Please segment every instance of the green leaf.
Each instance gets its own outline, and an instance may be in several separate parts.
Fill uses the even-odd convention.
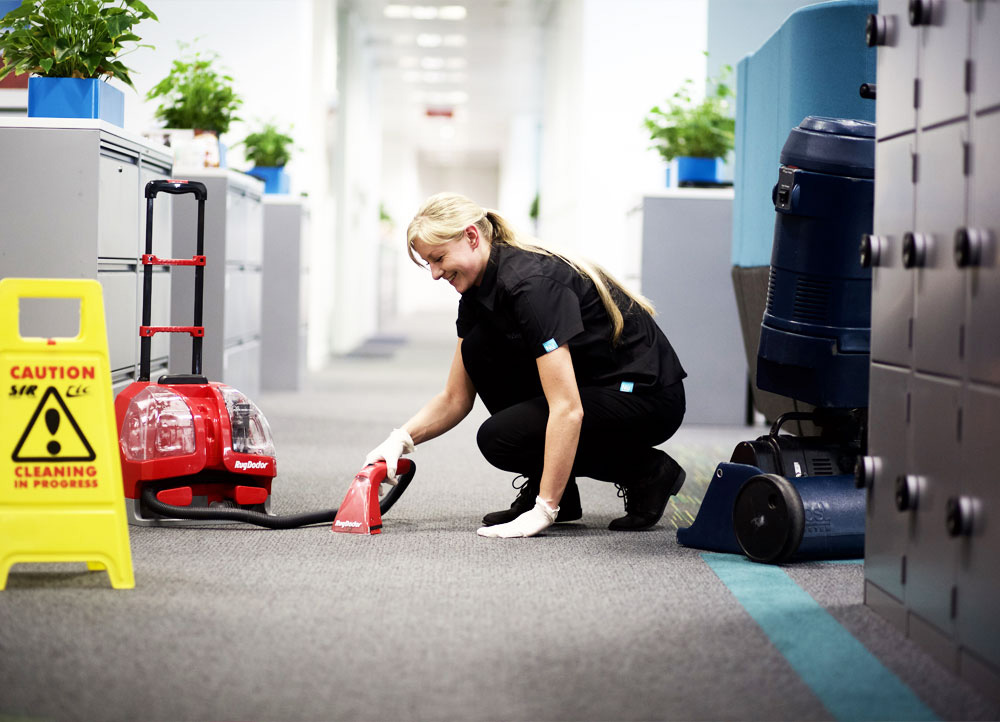
[[[123,34],[126,30],[130,28],[132,24],[132,20],[128,17],[123,15],[117,15],[107,18],[107,29],[111,37],[115,38]]]
[[[724,65],[716,79],[708,79],[704,99],[693,103],[689,90],[693,83],[692,79],[686,79],[665,104],[652,107],[643,122],[654,147],[667,162],[677,156],[714,157],[724,156],[734,145],[734,123],[728,99],[735,96],[727,80],[732,68]]]
[[[126,5],[131,8],[138,10],[141,14],[154,20],[158,20],[157,16],[151,11],[145,3],[140,0],[125,0]]]
[[[109,63],[121,54],[127,42],[133,50],[141,38],[131,30],[135,24],[146,17],[154,17],[144,5],[117,0],[24,0],[20,6],[8,13],[1,22],[8,28],[0,31],[0,45],[4,66],[53,76],[80,77],[100,76],[110,73],[129,84],[127,67],[111,72]]]

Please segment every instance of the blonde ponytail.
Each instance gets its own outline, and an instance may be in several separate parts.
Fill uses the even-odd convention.
[[[651,302],[643,296],[628,291],[615,277],[600,266],[577,256],[552,248],[535,238],[521,235],[496,211],[482,208],[461,194],[441,193],[430,197],[418,211],[407,230],[407,252],[415,264],[423,265],[413,248],[415,241],[419,240],[430,245],[441,245],[461,238],[467,226],[474,225],[491,246],[495,241],[525,251],[559,258],[593,282],[612,324],[612,344],[618,345],[624,326],[624,317],[613,295],[613,290],[628,300],[627,311],[636,305],[651,315],[655,315],[655,310]]]

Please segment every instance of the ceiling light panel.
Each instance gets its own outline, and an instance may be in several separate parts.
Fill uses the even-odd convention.
[[[464,20],[467,15],[466,7],[459,5],[449,5],[439,7],[438,12],[438,17],[443,20]]]
[[[433,20],[438,18],[438,8],[433,6],[412,6],[411,11],[413,19],[420,20]]]
[[[390,4],[385,6],[383,13],[386,18],[393,19],[407,19],[411,17],[411,11],[409,6],[396,4]]]
[[[389,19],[439,20],[464,20],[468,14],[465,6],[457,5],[434,6],[430,5],[419,5],[387,4],[383,10],[384,16]]]
[[[434,48],[439,47],[444,43],[444,39],[440,34],[424,33],[416,35],[416,44],[421,47],[428,48]]]

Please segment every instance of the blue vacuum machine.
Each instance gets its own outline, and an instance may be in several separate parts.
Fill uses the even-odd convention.
[[[771,193],[776,215],[767,299],[758,350],[757,387],[815,406],[814,411],[785,413],[775,421],[767,435],[738,444],[729,463],[719,463],[693,525],[677,531],[678,542],[688,547],[742,554],[757,562],[774,563],[810,559],[863,557],[864,550],[865,495],[855,482],[855,467],[865,452],[870,344],[871,271],[859,261],[858,241],[872,230],[873,211],[875,126],[870,122],[809,116],[789,134],[781,153],[778,180]],[[783,424],[793,420],[809,420],[819,432],[811,437],[780,434]]]

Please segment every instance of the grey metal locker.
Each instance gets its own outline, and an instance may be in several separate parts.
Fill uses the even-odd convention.
[[[173,257],[172,240],[172,195],[161,193],[156,197],[153,215],[152,242],[153,254],[163,258]],[[152,296],[153,325],[168,324],[170,317],[170,304],[171,268],[167,266],[154,266],[153,271]],[[151,356],[151,376],[157,378],[152,372],[168,368],[170,341],[168,334],[158,334],[152,337],[150,346]],[[144,190],[147,183],[154,180],[165,180],[171,176],[171,167],[157,162],[153,159],[143,159],[139,165],[139,175],[140,187]],[[139,207],[140,253],[144,249],[146,220],[146,203],[144,197]],[[141,266],[137,283],[137,297],[141,300]]]
[[[205,209],[205,256],[204,312],[203,371],[211,380],[226,382],[253,397],[259,390],[259,344],[261,324],[260,282],[262,271],[259,252],[262,220],[260,210],[263,182],[244,174],[227,169],[192,169],[175,171],[178,177],[205,183],[208,193]],[[197,203],[192,196],[176,196],[173,201],[173,254],[182,257],[189,257],[195,253]],[[179,325],[190,322],[193,311],[194,274],[173,272],[172,289],[172,323]],[[187,335],[175,334],[170,341],[170,363],[172,371],[181,372],[190,366],[191,340]]]
[[[878,249],[872,260],[872,313],[871,360],[893,364],[909,365],[912,356],[910,336],[913,313],[914,274],[903,266],[902,250],[904,237],[914,229],[914,185],[910,177],[917,136],[913,133],[878,142],[876,148],[875,205],[880,211],[874,218],[874,241]]]
[[[138,361],[138,324],[136,300],[136,268],[122,263],[119,267],[104,266],[98,271],[97,278],[102,285],[107,327],[133,329],[133,334],[121,333],[108,333],[109,357],[114,360],[111,370],[132,369]]]
[[[169,150],[121,128],[96,120],[33,118],[0,119],[0,151],[4,173],[19,180],[8,185],[0,199],[0,254],[3,276],[66,278],[94,278],[102,282],[112,377],[118,385],[135,377],[138,354],[139,258],[144,229],[140,220],[144,211],[143,179],[148,172],[168,176],[173,162]],[[170,217],[162,220],[154,237],[169,256]],[[169,283],[164,284],[157,301],[162,306],[169,306]],[[162,360],[166,355],[163,340],[153,340]],[[26,321],[43,321],[30,308]],[[169,270],[161,267],[159,274],[169,278]]]
[[[1000,43],[997,36],[997,30],[1000,26],[1000,2],[992,0],[972,3],[972,48],[973,63],[971,71],[972,99],[972,109],[974,113],[1000,108]]]
[[[874,464],[874,472],[867,491],[865,567],[866,578],[901,603],[904,597],[903,567],[909,524],[908,516],[896,507],[896,479],[905,472],[908,441],[908,390],[909,370],[873,363],[871,367],[869,414],[879,422],[872,424],[869,435],[869,456]]]
[[[161,192],[155,200],[153,224],[153,254],[163,258],[170,258],[172,253],[171,221],[173,196]],[[155,180],[164,180],[169,178],[171,174],[170,165],[166,166],[143,159],[139,167],[140,181],[140,187],[144,189],[148,182]],[[139,208],[139,226],[143,234],[139,242],[144,244],[144,239],[146,219],[146,204],[144,198]]]
[[[225,280],[226,290],[226,303],[224,313],[224,330],[227,346],[245,339],[259,337],[261,324],[261,272],[247,272],[240,266],[233,269],[227,269]]]
[[[962,482],[950,511],[954,513],[950,521],[959,527],[951,530],[958,533],[951,543],[956,546],[959,560],[956,597],[958,636],[963,647],[971,650],[986,661],[1000,668],[1000,616],[997,612],[997,602],[1000,598],[1000,577],[997,573],[997,554],[1000,549],[1000,504],[996,492],[997,484],[996,455],[998,430],[1000,426],[1000,388],[968,386],[963,406],[963,451]]]
[[[918,99],[916,133],[897,132],[901,124],[879,127],[873,249],[890,251],[873,270],[872,385],[869,425],[870,457],[865,460],[865,476],[876,462],[894,474],[901,467],[897,492],[907,528],[902,549],[876,482],[869,490],[869,523],[866,529],[865,603],[905,631],[906,635],[984,692],[1000,700],[1000,634],[995,610],[1000,602],[1000,566],[995,562],[1000,539],[1000,489],[994,468],[997,435],[1000,431],[1000,0],[913,0],[909,2],[881,1],[879,13],[908,14],[921,42],[909,68],[892,42],[879,47],[878,108],[892,102],[886,118],[911,115],[903,100],[909,95]],[[909,417],[906,447],[893,431],[899,411],[890,398],[900,374],[908,379]],[[895,278],[892,260],[905,249],[913,291],[908,300],[901,300],[907,286]],[[901,306],[913,309],[910,339],[901,336]],[[892,578],[892,556],[902,552],[901,582]],[[905,228],[902,248],[893,247],[893,236]],[[888,18],[881,19],[884,40],[890,38]],[[905,145],[916,160],[907,167]]]
[[[222,378],[229,384],[234,386],[253,398],[257,393],[260,387],[260,359],[261,353],[260,344],[257,340],[241,342],[237,344],[228,346],[224,350],[222,363],[223,369]]]
[[[152,272],[152,313],[153,325],[168,325],[170,310],[171,272],[159,266]],[[150,348],[151,368],[168,365],[169,347],[170,342],[168,334],[156,334],[151,339]],[[141,304],[142,282],[140,273],[136,292],[140,300],[139,312],[141,315]]]
[[[697,189],[677,189],[643,197],[642,205],[641,290],[661,312],[656,318],[681,358],[699,359],[698,366],[689,370],[685,385],[688,407],[686,422],[696,424],[739,424],[744,420],[748,373],[739,322],[739,315],[733,294],[717,292],[720,287],[730,285],[732,218],[732,191]]]
[[[904,240],[904,266],[909,252],[909,263],[915,276],[915,312],[913,328],[914,365],[917,370],[952,376],[959,374],[962,350],[965,309],[964,274],[954,262],[954,233],[966,223],[967,177],[964,170],[965,148],[969,138],[968,122],[962,121],[921,132],[918,136],[918,167],[915,191],[915,221],[909,249]]]
[[[909,0],[882,0],[879,4],[879,22],[884,24],[883,35],[879,44],[877,64],[878,89],[876,103],[876,132],[878,138],[884,138],[915,130],[916,126],[916,114],[914,104],[914,90],[918,64],[918,28],[911,26],[908,19]],[[880,81],[884,77],[898,78],[899,82],[884,84]]]
[[[920,46],[918,102],[917,114],[921,128],[925,128],[966,117],[968,112],[965,75],[967,62],[969,58],[970,3],[949,1],[925,2],[915,4],[925,6],[926,23],[920,26],[919,42]]]
[[[959,438],[961,384],[957,381],[916,374],[911,379],[911,445],[906,471],[909,534],[906,555],[905,603],[911,611],[940,630],[950,633],[953,622],[952,597],[956,565],[955,547],[950,541],[945,522],[948,498],[959,492],[961,472]]]
[[[98,178],[98,226],[100,230],[98,245],[98,255],[102,257],[135,260],[139,251],[138,222],[140,201],[135,196],[139,183],[139,154],[128,152],[119,146],[103,141],[100,146]],[[133,197],[133,202],[126,204],[120,201],[126,197]]]
[[[973,147],[976,151],[970,181],[969,235],[966,240],[970,245],[970,257],[964,271],[968,287],[969,301],[966,341],[968,374],[971,380],[1000,385],[1000,320],[997,313],[1000,308],[1000,250],[997,245],[1000,240],[1000,140],[1000,108],[991,113],[975,117],[973,121]]]
[[[262,292],[261,375],[262,388],[277,390],[297,390],[301,387],[306,367],[306,340],[308,325],[308,211],[303,198],[273,194],[264,197],[264,235]]]

